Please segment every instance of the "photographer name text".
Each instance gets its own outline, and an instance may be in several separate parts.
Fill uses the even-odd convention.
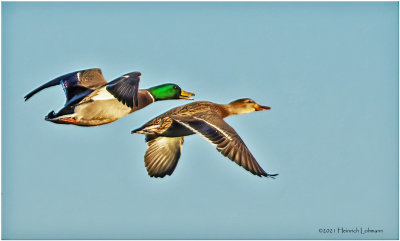
[[[331,233],[344,234],[372,234],[383,233],[383,230],[381,229],[376,229],[368,227],[366,228],[358,227],[354,228],[350,228],[339,227],[335,228],[321,228],[319,229],[319,233],[323,233],[327,234]]]

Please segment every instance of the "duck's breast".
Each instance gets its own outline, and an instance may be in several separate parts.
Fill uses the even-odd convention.
[[[92,124],[96,123],[96,125],[109,123],[119,119],[129,114],[132,109],[122,104],[116,99],[109,99],[107,100],[101,100],[89,102],[84,103],[77,106],[75,110],[76,114],[80,121],[85,122],[92,123]]]

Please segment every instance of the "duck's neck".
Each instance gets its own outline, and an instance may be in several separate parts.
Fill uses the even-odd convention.
[[[154,101],[158,101],[157,100],[154,96],[150,90],[151,89],[146,89],[148,90],[140,90],[138,91],[142,91],[142,95],[146,96],[147,101],[151,103],[156,102]]]
[[[235,112],[234,108],[229,104],[219,104],[218,107],[219,107],[218,111],[220,116],[223,118],[225,118],[233,115],[237,115],[238,113]]]
[[[137,110],[141,109],[154,102],[156,102],[155,101],[152,95],[146,90],[139,90],[138,93],[138,105],[137,107],[135,106],[132,108],[131,113]]]
[[[254,111],[255,110],[250,110],[247,108],[245,108],[241,105],[236,104],[238,103],[233,102],[228,104],[223,105],[219,105],[219,106],[221,110],[219,111],[222,118],[228,117],[228,116],[245,114],[249,113]]]

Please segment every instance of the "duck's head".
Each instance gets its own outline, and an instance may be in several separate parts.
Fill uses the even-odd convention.
[[[193,100],[193,99],[188,97],[193,96],[196,94],[188,92],[187,92],[181,89],[178,85],[169,83],[168,84],[164,84],[150,88],[148,90],[153,97],[154,97],[155,101],[163,100],[178,99],[184,99]]]
[[[233,115],[250,113],[252,112],[266,110],[272,109],[271,108],[267,106],[263,106],[258,104],[253,100],[248,98],[242,98],[244,99],[239,99],[231,102],[228,104],[229,108],[229,110]]]

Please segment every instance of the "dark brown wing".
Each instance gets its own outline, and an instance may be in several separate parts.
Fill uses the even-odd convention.
[[[217,150],[227,157],[253,174],[258,176],[273,177],[278,174],[268,174],[261,168],[245,144],[235,130],[230,126],[215,112],[208,112],[206,113],[202,113],[190,117],[178,116],[171,117],[177,122],[209,140],[213,144],[217,145]]]
[[[151,136],[146,136],[148,148],[145,155],[145,165],[147,169],[149,176],[154,177],[163,177],[166,175],[171,175],[176,167],[181,154],[181,147],[184,141],[184,137],[158,137],[154,138]]]
[[[100,69],[95,68],[93,69],[81,70],[64,75],[50,81],[37,88],[29,93],[24,97],[26,101],[38,92],[46,88],[57,85],[62,85],[65,92],[66,98],[66,106],[83,98],[97,88],[107,84],[107,82],[104,78]]]
[[[105,79],[100,69],[96,68],[92,69],[90,69],[82,71],[81,72],[79,78],[80,76],[80,85],[83,87],[91,89],[95,89],[100,87],[108,83]]]
[[[116,98],[121,102],[129,107],[133,108],[133,105],[138,106],[138,92],[139,84],[141,73],[139,72],[133,72],[124,75],[112,81],[108,84],[107,85],[106,89]]]

